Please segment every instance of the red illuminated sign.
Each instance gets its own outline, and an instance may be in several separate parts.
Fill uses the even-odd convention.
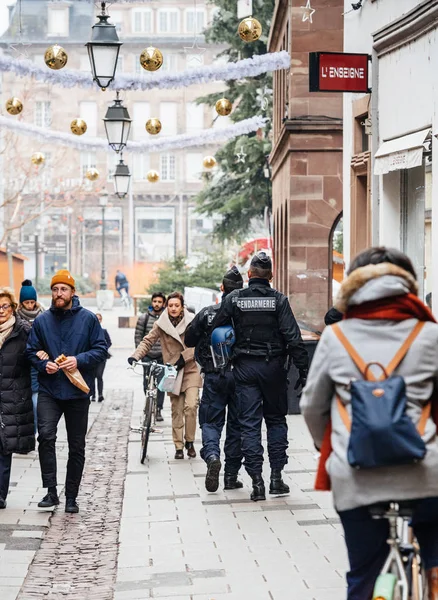
[[[369,65],[370,57],[366,54],[354,54],[322,52],[310,53],[309,60],[309,88],[311,92],[369,92]]]

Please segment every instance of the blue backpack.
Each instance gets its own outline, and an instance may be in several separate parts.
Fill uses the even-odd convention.
[[[417,429],[406,412],[407,401],[405,380],[400,376],[394,376],[393,373],[405,357],[414,341],[424,326],[424,322],[419,321],[393,359],[386,368],[378,362],[365,363],[348,340],[338,324],[331,326],[334,332],[363,376],[363,380],[355,380],[350,383],[352,417],[351,421],[346,408],[338,396],[337,401],[338,409],[343,422],[350,433],[348,449],[348,461],[351,466],[358,469],[366,469],[414,463],[422,460],[426,453],[426,446],[422,438],[431,410],[431,402],[425,405]],[[377,380],[370,370],[371,365],[377,365],[383,370],[383,376]]]

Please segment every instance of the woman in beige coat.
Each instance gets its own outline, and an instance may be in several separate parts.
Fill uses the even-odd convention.
[[[186,348],[184,341],[185,332],[189,324],[195,316],[184,308],[184,299],[181,293],[175,292],[168,296],[166,309],[155,323],[149,334],[144,337],[129,360],[140,361],[145,357],[156,342],[160,339],[162,350],[163,362],[174,365],[178,370],[178,375],[174,389],[170,395],[172,415],[172,433],[176,450],[175,459],[183,459],[184,438],[187,453],[190,458],[196,458],[194,443],[196,428],[199,389],[202,385],[202,381],[198,367],[195,361],[193,348]]]

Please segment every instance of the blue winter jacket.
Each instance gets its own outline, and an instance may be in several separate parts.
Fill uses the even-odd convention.
[[[46,367],[48,361],[39,359],[35,354],[41,350],[47,352],[52,362],[62,354],[76,357],[78,368],[90,389],[94,382],[96,366],[107,358],[107,346],[102,328],[95,315],[81,306],[78,297],[74,295],[72,308],[66,311],[52,307],[41,315],[35,321],[28,339],[26,351],[27,357],[38,372],[39,392],[60,400],[79,399],[86,399],[88,395],[72,384],[62,370],[52,375],[47,374]]]

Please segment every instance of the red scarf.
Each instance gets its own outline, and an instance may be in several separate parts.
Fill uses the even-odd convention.
[[[344,315],[344,319],[355,318],[367,320],[389,320],[399,322],[414,318],[420,321],[431,322],[437,322],[429,309],[418,297],[410,293],[402,296],[387,298],[350,307]],[[332,429],[331,419],[326,428],[320,451],[321,453],[315,483],[315,489],[322,491],[329,491],[331,487],[330,479],[326,470],[326,463],[332,451],[331,437]],[[438,398],[432,397],[432,418],[438,426]]]

